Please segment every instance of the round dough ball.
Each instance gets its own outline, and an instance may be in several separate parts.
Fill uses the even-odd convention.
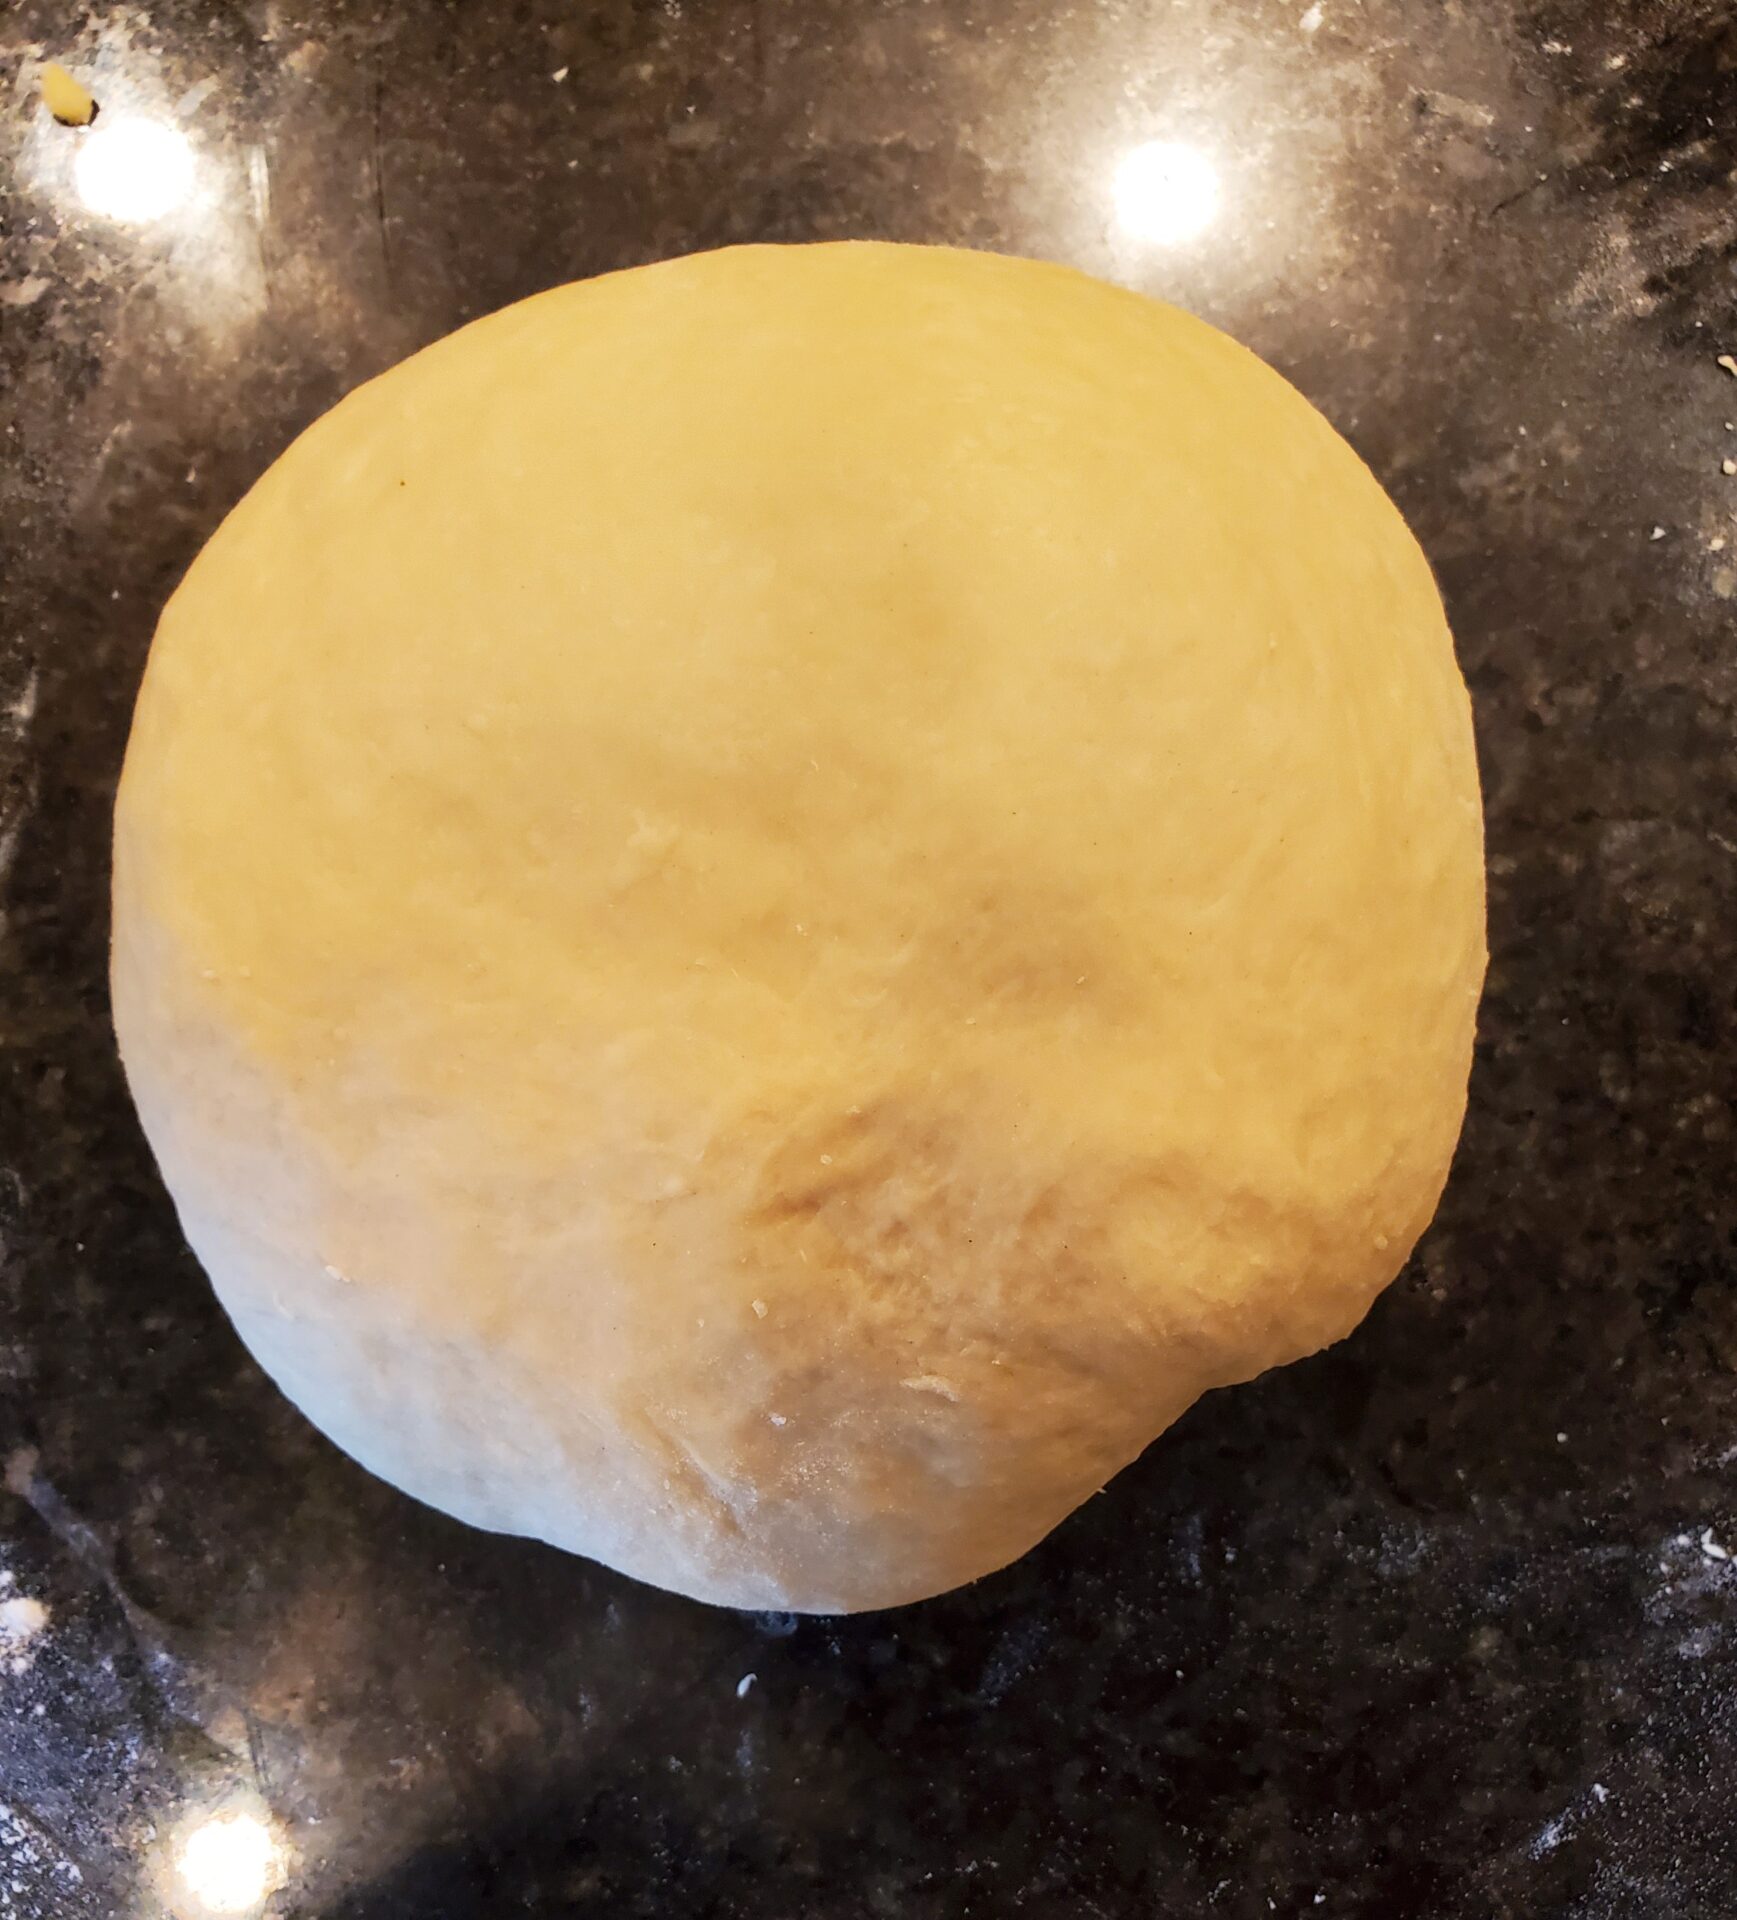
[[[1462,1115],[1483,957],[1481,823],[1468,704],[1428,566],[1377,482],[1320,417],[1270,369],[1200,321],[1065,269],[961,251],[859,244],[725,250],[557,289],[468,327],[349,396],[276,462],[209,543],[161,619],[116,809],[113,994],[130,1084],[190,1240],[251,1351],[314,1422],[387,1480],[476,1525],[540,1537],[666,1587],[733,1606],[835,1611],[910,1602],[1002,1566],[1097,1490],[1199,1395],[1344,1335],[1402,1263],[1435,1208]]]

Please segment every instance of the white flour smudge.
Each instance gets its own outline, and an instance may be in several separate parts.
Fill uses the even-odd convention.
[[[1527,1847],[1528,1856],[1534,1860],[1541,1859],[1558,1848],[1586,1816],[1605,1806],[1613,1797],[1609,1789],[1601,1782],[1595,1782],[1586,1793],[1548,1822],[1535,1834]]]
[[[22,1891],[22,1882],[11,1875],[28,1872],[36,1878],[44,1874],[76,1884],[83,1880],[83,1873],[77,1864],[45,1842],[46,1836],[26,1816],[0,1801],[0,1870],[7,1872],[10,1892],[16,1894]]]
[[[1677,1629],[1676,1653],[1683,1658],[1700,1660],[1720,1650],[1732,1622],[1731,1602],[1737,1595],[1737,1558],[1708,1526],[1696,1532],[1679,1532],[1665,1537],[1650,1555],[1660,1576],[1646,1600],[1645,1613],[1650,1623]]]
[[[1530,1857],[1535,1859],[1542,1858],[1559,1846],[1571,1822],[1571,1815],[1565,1813],[1545,1825],[1533,1839],[1528,1850]]]

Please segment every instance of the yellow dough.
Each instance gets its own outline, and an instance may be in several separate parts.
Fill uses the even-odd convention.
[[[113,994],[129,1080],[187,1233],[248,1346],[307,1415],[373,1471],[469,1522],[546,1539],[666,1587],[735,1606],[844,1611],[909,1601],[982,1575],[1030,1547],[1199,1396],[1344,1335],[1401,1265],[1434,1209],[1461,1123],[1483,959],[1481,821],[1468,703],[1427,563],[1371,474],[1294,389],[1229,339],[1183,314],[1061,268],[948,250],[861,244],[721,251],[557,289],[472,325],[349,396],[277,461],[209,543],[161,619],[116,807]]]
[[[40,77],[40,84],[43,100],[53,118],[65,125],[82,126],[90,124],[96,114],[96,103],[91,93],[58,63],[50,62],[43,67]]]

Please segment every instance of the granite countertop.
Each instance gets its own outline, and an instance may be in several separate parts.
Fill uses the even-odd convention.
[[[1724,0],[1071,0],[519,0],[447,5],[160,0],[86,9],[15,0],[0,27],[0,1417],[0,1917],[196,1914],[178,1865],[199,1833],[264,1837],[277,1916],[1062,1916],[1728,1920],[1737,1906],[1737,1196],[1732,1153],[1737,1037],[1736,452],[1737,49]],[[104,990],[108,816],[133,695],[158,607],[202,540],[286,440],[349,387],[468,317],[560,280],[728,241],[873,235],[1061,258],[1177,301],[1234,331],[1291,377],[1348,434],[1402,504],[1440,575],[1475,701],[1488,803],[1492,964],[1465,1139],[1437,1227],[1360,1332],[1320,1358],[1207,1400],[1038,1550],[1000,1576],[908,1611],[832,1620],[712,1612],[531,1544],[477,1535],[373,1482],[294,1413],[247,1358],[181,1241],[121,1086]],[[103,109],[91,134],[55,127],[34,101],[44,57],[90,81]],[[1115,191],[1126,154],[1171,142],[1170,199]],[[140,116],[169,130],[150,145],[92,142]]]

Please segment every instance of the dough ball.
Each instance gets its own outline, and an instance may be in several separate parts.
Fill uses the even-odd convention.
[[[1400,1266],[1434,1210],[1461,1120],[1483,961],[1481,823],[1468,705],[1427,563],[1364,465],[1280,377],[1202,322],[1064,269],[967,252],[862,244],[725,250],[557,289],[466,328],[349,396],[281,457],[209,542],[160,622],[116,808],[113,999],[131,1087],[189,1238],[253,1354],[314,1421],[375,1473],[477,1526],[536,1536],[666,1587],[734,1606],[834,1611],[904,1603],[982,1575],[1030,1547],[1205,1392],[1344,1335]]]

